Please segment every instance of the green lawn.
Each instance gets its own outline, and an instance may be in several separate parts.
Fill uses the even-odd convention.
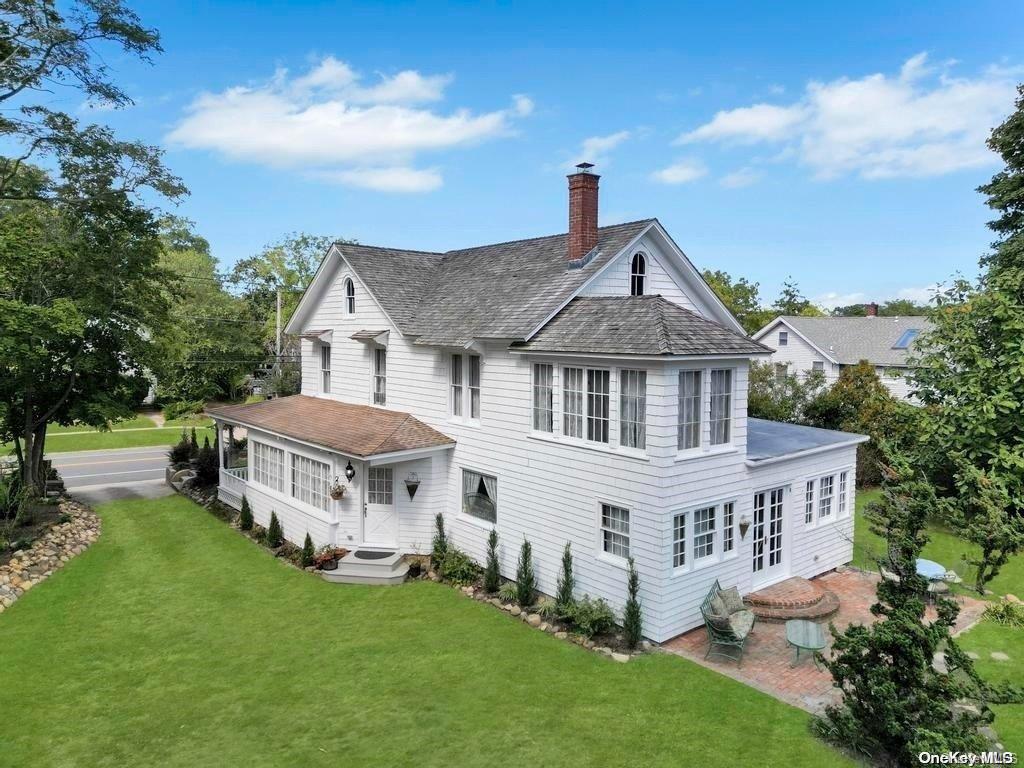
[[[125,431],[95,432],[84,434],[58,434],[47,437],[46,450],[48,454],[63,452],[155,446],[170,446],[180,439],[181,429],[170,428],[139,431]],[[204,436],[208,436],[212,443],[215,433],[213,429],[197,429],[197,437],[201,446]]]
[[[114,423],[110,428],[115,431],[127,429],[152,428],[158,426],[148,415],[140,414],[133,418]],[[55,424],[50,424],[47,429],[47,434],[48,438],[58,434],[73,432],[90,432],[99,431],[86,425],[77,424],[66,426]]]
[[[285,565],[184,498],[119,502],[102,507],[103,535],[91,549],[0,616],[0,742],[4,766],[406,766],[680,766],[696,760],[711,765],[840,766],[853,764],[809,734],[807,714],[683,659],[659,654],[622,665],[541,633],[446,586],[423,581],[392,588],[332,585]]]
[[[1024,679],[1024,629],[1007,628],[987,621],[983,621],[959,637],[958,641],[964,650],[978,653],[977,668],[986,679],[993,681],[1008,681],[1019,685]],[[858,491],[854,564],[863,568],[875,568],[872,556],[885,551],[882,540],[870,532],[861,514],[864,505],[881,494],[878,490]],[[951,568],[968,552],[977,551],[974,546],[958,538],[947,530],[934,527],[930,531],[930,539],[923,552],[924,556]],[[1007,749],[1024,755],[1024,704],[995,707],[997,717],[994,726]],[[1024,554],[1011,559],[988,587],[998,595],[1012,593],[1024,599]],[[1003,662],[992,660],[989,654],[994,651],[1001,651],[1009,655],[1011,661]],[[966,592],[976,597],[976,593]]]

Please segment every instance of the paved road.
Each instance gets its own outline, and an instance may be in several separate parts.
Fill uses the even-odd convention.
[[[155,498],[173,492],[164,482],[164,469],[167,465],[167,446],[156,447],[85,451],[68,453],[53,453],[48,455],[64,480],[67,488],[73,495],[91,504],[126,498]]]

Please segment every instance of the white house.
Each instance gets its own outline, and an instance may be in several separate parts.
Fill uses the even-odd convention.
[[[916,338],[930,327],[929,319],[920,316],[878,317],[876,304],[868,304],[865,317],[823,317],[779,316],[753,335],[754,339],[772,348],[771,360],[780,374],[805,375],[812,371],[822,371],[827,384],[835,383],[843,367],[853,365],[865,360],[872,364],[880,379],[895,397],[912,400],[907,374],[909,370],[908,359]]]
[[[441,253],[411,251],[340,243],[330,248],[286,329],[302,336],[302,395],[210,410],[219,427],[245,426],[249,438],[247,465],[222,471],[221,498],[237,506],[244,492],[263,526],[275,509],[287,538],[388,552],[428,553],[437,512],[443,514],[453,542],[482,563],[489,531],[498,531],[502,574],[513,578],[521,542],[531,540],[541,591],[554,593],[563,546],[572,544],[578,593],[603,597],[619,610],[625,600],[627,556],[634,557],[641,579],[645,634],[659,642],[701,624],[699,605],[715,579],[746,593],[792,576],[812,577],[852,560],[855,449],[862,436],[748,419],[745,411],[749,361],[772,351],[748,338],[657,219],[597,228],[598,178],[585,166],[569,177],[569,233]],[[339,501],[328,494],[334,480],[348,489]]]

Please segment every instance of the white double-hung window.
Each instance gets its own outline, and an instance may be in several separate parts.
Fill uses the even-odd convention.
[[[587,369],[587,427],[586,438],[590,441],[605,443],[609,443],[610,409],[610,374],[608,370],[592,369]]]
[[[324,511],[328,510],[328,497],[329,465],[325,463],[297,454],[292,454],[291,496],[299,501]]]
[[[554,367],[549,364],[534,364],[533,369],[533,430],[550,433],[553,431],[553,415],[554,411],[553,398],[554,391],[553,386]]]
[[[620,430],[620,444],[625,447],[644,449],[646,444],[646,371],[640,370],[621,370],[620,375],[620,412],[619,416]]]
[[[710,409],[711,445],[721,445],[731,442],[732,390],[732,369],[711,369],[710,374]]]
[[[563,434],[569,437],[582,438],[584,434],[585,404],[585,369],[575,367],[563,367],[562,372],[562,386]]]
[[[701,443],[701,423],[703,394],[702,389],[702,372],[698,370],[684,370],[679,372],[678,381],[678,450],[685,450],[699,448]]]
[[[331,344],[320,344],[320,351],[321,387],[321,392],[325,394],[331,392]]]
[[[674,569],[688,569],[736,557],[736,501],[729,501],[699,507],[690,511],[676,513],[673,518],[672,564]]]
[[[450,360],[450,383],[451,397],[450,405],[452,416],[461,417],[463,413],[463,358],[461,354],[452,354]]]
[[[602,551],[607,554],[625,559],[630,556],[630,514],[628,509],[608,504],[602,504],[601,511],[601,527]]]
[[[379,347],[374,349],[373,402],[376,405],[386,405],[386,400],[387,357],[387,350]]]
[[[832,516],[833,510],[834,486],[835,477],[830,475],[821,477],[819,481],[818,494],[818,515],[819,521],[826,520]]]
[[[468,355],[468,362],[469,367],[468,376],[469,400],[469,415],[471,419],[480,419],[481,397],[481,357],[478,355]]]
[[[280,492],[284,492],[284,450],[256,441],[251,441],[253,458],[253,479],[256,483]]]

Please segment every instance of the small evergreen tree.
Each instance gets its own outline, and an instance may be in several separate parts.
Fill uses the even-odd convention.
[[[562,571],[558,578],[557,583],[556,598],[555,602],[559,609],[563,611],[572,605],[575,599],[574,594],[575,584],[573,572],[573,559],[571,551],[571,544],[567,542],[564,549],[562,559]]]
[[[181,438],[178,443],[173,446],[168,453],[168,457],[171,464],[176,467],[187,464],[192,458],[192,453],[191,444],[188,436],[184,428],[181,434]]]
[[[500,587],[500,569],[497,550],[498,542],[498,535],[495,529],[492,528],[488,538],[486,564],[483,585],[485,591],[492,594],[497,592]]]
[[[197,435],[195,427],[192,427],[190,434],[190,459],[193,460],[198,457],[200,449],[197,439]]]
[[[435,570],[439,568],[443,562],[448,550],[448,542],[443,515],[439,512],[435,518],[435,532],[432,543],[432,551],[431,558],[433,566]]]
[[[628,647],[632,649],[637,647],[642,639],[642,621],[641,606],[638,598],[639,586],[639,578],[634,561],[631,556],[628,560],[628,574],[627,585],[628,595],[624,610],[624,616],[623,627]]]
[[[254,521],[249,503],[246,496],[242,495],[241,506],[239,516],[239,529],[245,531],[250,531],[253,527]]]
[[[934,490],[904,459],[892,455],[888,445],[882,448],[891,458],[883,470],[883,493],[880,500],[869,505],[867,515],[872,530],[888,542],[888,568],[899,578],[878,582],[878,601],[870,610],[881,619],[872,625],[852,624],[841,634],[832,626],[834,640],[831,658],[823,660],[843,698],[840,705],[827,707],[825,716],[814,721],[818,732],[826,738],[871,756],[877,764],[888,766],[917,765],[917,753],[980,752],[988,747],[977,729],[993,719],[985,702],[993,692],[979,678],[970,660],[949,634],[959,610],[955,602],[940,598],[935,621],[925,621],[924,595],[929,584],[916,571],[916,560],[927,540],[925,525],[936,504]],[[933,658],[942,651],[949,673],[935,671]],[[978,702],[979,709],[953,708],[954,702],[969,698]]]
[[[315,549],[310,535],[308,531],[305,537],[301,555],[301,563],[302,567],[309,567],[313,565],[315,554]]]
[[[523,608],[527,608],[533,605],[536,591],[536,578],[532,561],[532,549],[529,541],[524,539],[518,562],[517,571],[516,587],[517,603]]]
[[[265,538],[266,545],[271,548],[276,548],[282,545],[284,540],[282,527],[276,515],[276,512],[272,511]]]
[[[204,443],[193,463],[198,481],[204,485],[212,485],[217,483],[219,479],[219,460],[218,453],[210,444],[208,437],[204,437]]]

